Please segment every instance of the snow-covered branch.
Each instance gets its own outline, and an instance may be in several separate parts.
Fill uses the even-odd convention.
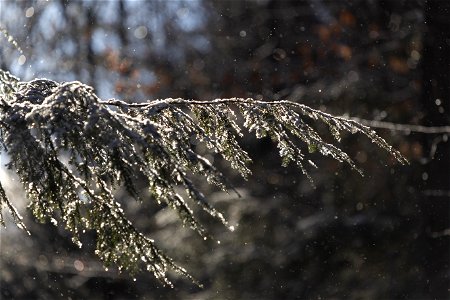
[[[163,282],[170,285],[166,272],[171,269],[192,279],[189,274],[158,249],[153,241],[136,230],[116,200],[114,191],[123,186],[132,197],[142,201],[136,183],[139,178],[144,178],[153,200],[164,204],[178,214],[181,221],[206,238],[206,231],[194,216],[192,205],[201,208],[228,227],[227,219],[212,206],[191,179],[193,173],[202,176],[208,181],[227,191],[233,188],[221,171],[204,156],[198,153],[192,142],[204,143],[211,152],[218,154],[246,179],[250,174],[250,155],[239,146],[238,139],[244,127],[259,138],[269,136],[277,146],[284,167],[293,161],[309,179],[308,166],[316,167],[310,154],[316,152],[346,163],[361,173],[351,158],[337,146],[342,132],[361,133],[394,156],[401,163],[407,163],[406,159],[389,145],[370,128],[353,120],[334,116],[298,103],[287,101],[259,101],[252,99],[235,98],[200,101],[180,99],[166,99],[133,104],[113,99],[102,101],[94,92],[93,88],[80,82],[57,82],[40,78],[25,83],[5,71],[0,71],[0,122],[2,151],[10,156],[11,161],[7,166],[18,174],[30,202],[29,206],[36,218],[42,222],[49,220],[62,222],[73,235],[74,242],[80,246],[79,235],[86,230],[95,230],[97,238],[96,253],[106,265],[114,263],[119,269],[134,272],[147,269]],[[323,122],[328,126],[336,143],[326,142],[310,123]],[[20,226],[24,227],[12,203],[0,188],[0,200],[11,212]],[[192,201],[183,198],[178,192],[178,187],[184,187]],[[239,122],[238,114],[242,115],[243,123]]]

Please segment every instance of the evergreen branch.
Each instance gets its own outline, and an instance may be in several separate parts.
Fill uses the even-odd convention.
[[[0,69],[0,117],[2,150],[12,158],[8,167],[17,173],[25,189],[34,216],[43,223],[49,219],[55,224],[59,218],[73,235],[73,241],[80,246],[79,233],[87,229],[95,230],[97,234],[96,253],[106,265],[115,263],[120,271],[127,270],[132,273],[145,269],[151,272],[163,283],[171,285],[166,274],[171,269],[195,281],[189,274],[158,249],[153,241],[136,230],[114,196],[117,189],[124,187],[133,198],[143,201],[135,183],[138,178],[145,178],[153,201],[163,202],[178,215],[183,224],[189,226],[204,237],[208,234],[194,216],[194,211],[176,191],[176,187],[184,187],[188,195],[198,207],[228,227],[225,217],[209,203],[203,193],[193,184],[192,174],[197,174],[226,191],[233,188],[221,171],[197,151],[191,140],[206,144],[211,153],[220,155],[246,179],[250,174],[250,157],[239,145],[238,138],[242,136],[241,127],[255,133],[258,139],[268,135],[278,147],[283,167],[294,161],[305,175],[313,181],[303,163],[307,162],[313,167],[317,166],[308,158],[309,153],[316,152],[347,163],[355,170],[360,171],[348,155],[332,143],[326,142],[306,119],[326,123],[336,141],[340,141],[340,132],[361,133],[391,154],[401,163],[407,163],[405,158],[368,127],[353,120],[334,116],[298,103],[287,101],[260,101],[252,99],[235,98],[200,101],[170,98],[143,103],[130,103],[113,99],[103,101],[97,97],[92,87],[78,82],[56,82],[42,78],[24,82]],[[0,202],[8,207],[17,225],[24,226],[0,184]],[[245,120],[242,126],[237,123],[235,113],[240,113]],[[69,155],[68,162],[62,162],[62,155]]]
[[[169,98],[167,99],[151,101],[146,103],[128,103],[120,100],[112,99],[100,102],[108,105],[121,107],[144,108],[154,108],[161,110],[168,108],[172,105],[176,105],[203,106],[225,104],[227,105],[234,104],[249,104],[255,106],[259,106],[263,107],[268,106],[283,106],[297,109],[307,116],[315,120],[319,119],[331,126],[333,126],[333,130],[345,130],[354,133],[359,132],[365,135],[375,142],[376,144],[390,153],[402,164],[407,164],[408,162],[401,154],[401,153],[391,147],[385,140],[380,137],[372,130],[368,127],[356,121],[357,119],[350,119],[331,115],[322,111],[314,109],[302,104],[286,100],[272,101],[262,101],[249,98],[237,98],[217,99],[209,101],[205,101],[187,100],[179,98],[174,99]]]
[[[25,230],[30,236],[30,233],[26,227],[22,220],[23,219],[22,217],[14,206],[9,200],[7,197],[3,187],[1,183],[0,184],[0,225],[5,226],[5,223],[3,219],[2,210],[3,205],[5,205],[9,210],[12,216],[14,221],[17,225],[19,228]]]

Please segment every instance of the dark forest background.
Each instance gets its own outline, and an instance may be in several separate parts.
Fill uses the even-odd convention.
[[[242,194],[242,198],[225,194],[205,185],[210,201],[224,212],[236,230],[231,233],[221,224],[199,213],[214,239],[205,241],[191,230],[183,228],[175,216],[148,201],[140,204],[123,197],[127,212],[136,225],[205,285],[204,290],[173,274],[175,289],[164,287],[148,273],[131,276],[104,269],[93,253],[95,235],[87,232],[82,250],[75,247],[65,229],[48,224],[39,224],[24,210],[31,238],[11,224],[1,230],[0,290],[3,299],[449,299],[450,144],[447,133],[427,133],[404,130],[377,129],[378,133],[410,159],[410,166],[401,166],[365,138],[351,135],[344,136],[341,145],[366,173],[363,177],[331,159],[319,158],[318,170],[311,172],[316,188],[294,167],[281,168],[276,147],[268,140],[245,136],[241,142],[254,160],[251,179],[244,181],[217,157],[209,156],[229,177]],[[272,1],[75,1],[56,0],[52,1],[0,1],[0,22],[23,48],[23,55],[1,37],[0,67],[26,80],[41,76],[56,80],[79,80],[95,87],[99,96],[105,99],[113,97],[134,101],[171,97],[204,100],[222,97],[248,97],[267,100],[289,99],[330,113],[378,121],[427,126],[450,126],[450,1],[432,0]],[[20,190],[14,186],[13,176],[3,169],[2,174],[11,180],[9,193],[20,202]]]

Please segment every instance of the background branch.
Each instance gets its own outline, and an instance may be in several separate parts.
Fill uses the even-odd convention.
[[[352,117],[351,119],[357,122],[370,127],[374,128],[378,128],[387,129],[393,131],[402,131],[406,133],[414,132],[418,133],[431,134],[441,134],[450,133],[450,126],[427,126],[407,124],[401,124],[381,121],[364,119]]]

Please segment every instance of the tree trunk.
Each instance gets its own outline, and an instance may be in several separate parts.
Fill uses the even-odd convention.
[[[449,284],[450,238],[448,234],[450,209],[450,144],[447,135],[440,136],[428,135],[424,141],[424,147],[430,155],[430,160],[424,167],[422,178],[425,182],[423,202],[421,206],[424,224],[424,243],[423,261],[426,273],[427,293],[433,299],[448,299],[449,291]],[[425,25],[423,57],[422,65],[423,71],[423,90],[422,99],[425,125],[432,126],[439,126],[450,125],[450,13],[450,1],[432,0],[425,3]]]

